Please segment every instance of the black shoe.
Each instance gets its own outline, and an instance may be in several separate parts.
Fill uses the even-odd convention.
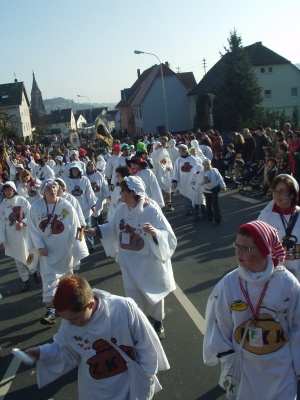
[[[29,278],[27,281],[23,282],[23,286],[22,291],[23,292],[27,291],[29,289],[30,285]]]
[[[40,319],[40,323],[43,325],[52,325],[57,323],[55,316],[56,315],[54,315],[50,313],[46,313],[45,316]]]
[[[89,250],[89,254],[93,253],[96,249],[95,247],[92,247],[87,250]]]
[[[220,224],[221,223],[221,219],[217,219],[215,220],[216,224]]]
[[[170,211],[174,211],[174,207],[173,209],[172,205],[168,205],[167,210]]]
[[[37,270],[36,272],[33,273],[33,277],[36,283],[40,284],[42,281],[40,274]]]
[[[191,216],[192,214],[192,212],[188,212],[184,215],[187,216]]]
[[[165,337],[165,333],[164,328],[162,322],[158,322],[160,321],[154,323],[154,329],[158,336],[160,340],[164,339]]]

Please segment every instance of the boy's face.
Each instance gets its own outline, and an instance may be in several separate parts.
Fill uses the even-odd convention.
[[[58,312],[61,318],[67,320],[70,324],[75,326],[82,327],[88,323],[93,313],[93,309],[95,305],[95,304],[94,300],[90,302],[88,307],[83,311],[79,312],[75,312],[68,310],[62,312]]]

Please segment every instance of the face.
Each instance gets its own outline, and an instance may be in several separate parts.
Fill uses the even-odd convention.
[[[210,169],[210,163],[209,162],[205,162],[202,164],[205,171],[211,170]]]
[[[75,167],[76,168],[71,168],[72,175],[75,177],[77,177],[79,173],[79,169]]]
[[[291,207],[291,203],[294,196],[289,191],[288,185],[285,182],[281,181],[276,186],[274,191],[273,189],[273,198],[276,205],[282,209],[287,209]]]
[[[4,194],[7,199],[9,199],[13,197],[15,192],[14,189],[9,186],[8,186],[6,187],[5,187],[3,191],[4,191]]]
[[[66,320],[72,325],[76,326],[81,327],[87,324],[89,321],[92,315],[92,308],[88,307],[83,311],[79,312],[75,312],[68,310],[62,312],[58,312],[61,318],[65,319]]]
[[[238,234],[237,236],[235,254],[240,266],[244,268],[254,272],[263,271],[266,267],[267,263],[267,259],[262,256],[254,241],[252,237]]]
[[[120,173],[117,172],[116,174],[116,178],[119,183],[123,181],[123,178]]]
[[[87,169],[89,172],[94,170],[95,166],[93,163],[91,163],[87,165]]]
[[[133,193],[132,192],[128,192],[127,189],[123,188],[122,187],[120,191],[121,197],[122,202],[126,204],[127,205],[131,204],[131,201],[133,197]]]
[[[23,179],[22,177],[23,181],[24,182],[28,182],[30,179],[30,174],[23,175]]]
[[[130,154],[130,149],[124,149],[122,152],[122,153],[124,157],[128,157]]]
[[[57,195],[60,196],[63,192],[64,190],[62,186],[61,187],[59,183],[58,182],[58,186]]]
[[[57,187],[54,185],[50,185],[49,187],[48,185],[44,193],[44,196],[47,203],[54,203],[56,201],[57,197]]]
[[[180,147],[178,149],[180,156],[185,156],[187,154],[186,150]]]

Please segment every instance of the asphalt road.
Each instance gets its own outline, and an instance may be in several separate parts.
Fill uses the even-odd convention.
[[[256,219],[267,200],[258,196],[254,198],[236,197],[237,193],[233,190],[220,195],[220,203],[222,214],[222,223],[218,225],[204,221],[193,223],[190,217],[184,216],[179,194],[173,198],[175,211],[166,214],[177,236],[178,246],[173,258],[173,267],[178,290],[166,298],[166,318],[165,323],[166,339],[162,342],[171,366],[170,370],[159,374],[159,379],[163,387],[162,391],[154,397],[158,400],[225,400],[224,392],[218,385],[219,367],[209,367],[204,365],[202,360],[203,328],[200,316],[204,317],[207,299],[214,286],[224,275],[236,266],[232,245],[238,227],[243,223]],[[41,390],[37,389],[35,369],[22,364],[19,365],[11,354],[11,349],[15,347],[25,349],[31,346],[49,342],[59,326],[47,327],[40,325],[39,320],[44,312],[41,296],[41,287],[33,282],[29,291],[25,293],[20,292],[21,283],[12,260],[0,254],[0,292],[3,297],[0,301],[1,319],[0,399],[11,400],[27,399],[34,400],[54,399],[56,400],[77,399],[77,374],[74,370]],[[102,246],[98,243],[97,250],[82,263],[81,272],[93,287],[97,287],[119,295],[124,295],[119,267],[110,258],[106,258]]]

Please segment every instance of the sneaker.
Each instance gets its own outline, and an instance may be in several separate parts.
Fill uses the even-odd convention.
[[[33,277],[36,283],[40,284],[42,281],[40,274],[37,270],[36,272],[33,273]]]
[[[43,325],[52,325],[57,323],[55,316],[56,315],[54,315],[50,313],[46,313],[45,316],[40,319],[40,323]]]
[[[161,322],[155,322],[154,325],[154,329],[158,336],[160,340],[164,339],[165,337],[165,333],[163,325]]]
[[[23,282],[23,286],[22,291],[23,292],[27,291],[29,289],[30,285],[29,278],[27,281]]]

